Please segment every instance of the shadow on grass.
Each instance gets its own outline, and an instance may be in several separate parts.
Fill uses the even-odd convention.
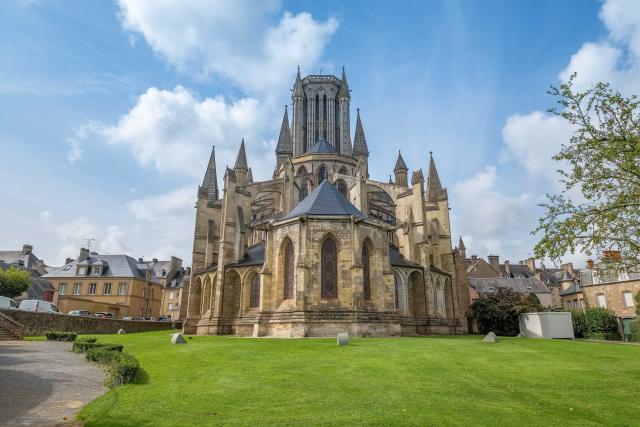
[[[141,385],[148,384],[149,380],[149,376],[147,372],[142,368],[139,368],[135,379],[132,384],[139,384]]]

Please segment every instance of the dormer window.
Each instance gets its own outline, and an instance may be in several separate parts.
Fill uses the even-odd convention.
[[[100,274],[101,272],[101,267],[99,266],[95,266],[93,267],[92,268],[92,274]]]
[[[87,271],[86,267],[84,266],[79,266],[77,270],[77,275],[81,275],[82,276],[86,275]]]

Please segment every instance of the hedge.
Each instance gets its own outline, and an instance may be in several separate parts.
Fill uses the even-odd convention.
[[[139,368],[139,363],[135,357],[122,352],[122,345],[101,343],[101,344],[96,343],[93,347],[86,349],[86,357],[87,360],[106,365],[107,374],[105,380],[105,384],[110,387],[114,387],[131,382],[135,379]]]
[[[90,349],[100,347],[109,349],[115,351],[122,352],[123,345],[119,344],[110,344],[93,342],[81,341],[77,341],[73,343],[72,351],[78,353],[83,353]]]
[[[640,342],[640,316],[637,317],[631,321],[630,330],[629,341],[638,342]]]
[[[98,340],[97,339],[96,337],[84,336],[86,337],[80,337],[76,340],[79,342],[83,342],[94,343]]]
[[[54,341],[63,341],[68,342],[75,341],[77,336],[77,334],[71,332],[51,331],[47,331],[45,335],[46,335],[47,340]]]
[[[614,310],[603,308],[588,308],[584,310],[572,310],[572,317],[575,338],[615,340],[619,340],[618,323]]]

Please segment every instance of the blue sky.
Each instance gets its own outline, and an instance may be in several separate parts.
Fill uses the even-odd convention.
[[[528,235],[541,211],[536,206],[546,193],[559,190],[552,155],[571,134],[564,123],[544,112],[554,101],[545,93],[550,84],[559,84],[569,71],[578,71],[583,86],[606,79],[625,92],[639,92],[640,12],[637,2],[621,0],[597,1],[544,1],[288,2],[213,1],[153,2],[123,0],[116,2],[26,0],[0,3],[0,143],[2,147],[0,229],[0,248],[11,249],[28,242],[52,266],[76,255],[85,238],[95,238],[94,247],[104,253],[125,252],[133,256],[162,257],[177,255],[190,264],[196,186],[202,177],[211,145],[216,144],[220,179],[225,164],[232,163],[241,137],[245,137],[255,178],[269,178],[274,164],[273,148],[297,64],[304,73],[338,73],[344,64],[352,91],[352,107],[359,107],[371,153],[370,174],[386,182],[399,148],[411,170],[427,167],[428,151],[433,151],[442,181],[449,189],[454,234],[463,236],[470,251],[484,257],[491,252],[516,261],[530,256],[536,238]],[[568,260],[583,261],[578,254]]]

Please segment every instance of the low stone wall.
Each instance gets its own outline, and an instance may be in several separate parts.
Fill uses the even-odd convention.
[[[4,314],[23,326],[23,336],[36,335],[42,335],[47,331],[51,330],[73,332],[80,334],[109,334],[116,333],[119,329],[123,329],[128,333],[170,329],[179,326],[174,323],[168,322],[140,321],[133,321],[114,319],[79,317],[62,314],[40,313],[18,310],[0,309],[0,313]]]

